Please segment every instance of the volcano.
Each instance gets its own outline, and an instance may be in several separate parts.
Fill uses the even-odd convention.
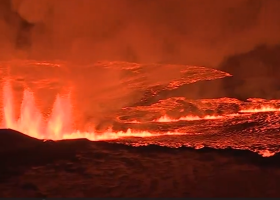
[[[90,66],[79,67],[66,63],[58,63],[31,61],[14,61],[1,64],[3,73],[2,84],[3,89],[2,102],[2,128],[0,132],[0,149],[1,171],[0,196],[49,197],[162,197],[167,195],[174,197],[244,196],[252,197],[269,196],[273,197],[278,195],[279,179],[279,134],[280,100],[255,97],[250,98],[224,97],[225,91],[217,93],[223,80],[232,78],[231,74],[218,70],[204,67],[177,65],[161,65],[155,64],[147,65],[123,62],[98,62]],[[162,74],[162,78],[154,78],[154,74]],[[96,79],[89,79],[93,74],[97,74]],[[259,184],[259,179],[270,184]],[[274,179],[268,178],[268,172],[273,175]],[[104,84],[93,87],[102,80]],[[221,189],[221,186],[232,190]],[[201,94],[207,88],[208,92]]]

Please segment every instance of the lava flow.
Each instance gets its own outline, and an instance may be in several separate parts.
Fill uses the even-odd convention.
[[[72,128],[71,111],[71,106],[70,95],[66,95],[65,97],[58,95],[56,99],[49,119],[44,119],[43,116],[37,108],[35,104],[34,96],[32,92],[28,90],[24,91],[23,101],[22,101],[20,113],[20,117],[16,120],[14,113],[13,100],[13,96],[10,81],[5,81],[3,89],[3,127],[13,129],[24,133],[32,137],[40,139],[51,140],[71,139],[82,138],[86,138],[90,140],[108,140],[115,139],[123,137],[145,137],[161,135],[179,135],[180,133],[173,132],[173,133],[168,132],[163,134],[161,133],[153,133],[146,131],[133,131],[129,129],[125,132],[116,132],[108,130],[103,133],[99,133],[83,131],[76,130]]]
[[[169,117],[165,115],[165,116],[160,117],[159,119],[155,120],[155,122],[169,122],[186,121],[191,121],[202,120],[221,119],[225,116],[215,116],[207,115],[203,117],[195,116],[189,116],[181,117],[178,119],[174,119]]]
[[[280,108],[276,108],[272,106],[262,106],[259,108],[250,108],[239,111],[241,113],[253,113],[268,112],[280,112]]]
[[[56,140],[86,138],[93,141],[100,140],[112,140],[127,137],[138,137],[133,139],[131,138],[117,141],[134,146],[153,144],[171,147],[189,146],[197,148],[197,147],[206,146],[219,149],[230,147],[236,149],[247,149],[258,153],[264,156],[272,156],[275,152],[280,152],[278,134],[280,129],[279,100],[266,100],[262,102],[243,102],[236,99],[222,98],[224,99],[207,99],[193,100],[182,98],[171,98],[163,100],[151,105],[130,107],[121,110],[118,120],[112,124],[112,128],[102,132],[77,130],[74,126],[72,116],[72,111],[71,94],[57,96],[52,108],[51,114],[46,118],[37,107],[33,93],[27,89],[24,91],[20,109],[20,114],[18,118],[15,115],[15,110],[11,85],[10,81],[5,81],[3,88],[3,120],[2,127],[16,130],[35,138],[46,140]],[[166,135],[170,137],[159,137],[156,139],[150,137],[157,136],[164,136]],[[93,123],[90,130],[94,130],[95,127]],[[183,137],[171,137],[175,136],[181,135]],[[168,113],[172,113],[170,117]]]

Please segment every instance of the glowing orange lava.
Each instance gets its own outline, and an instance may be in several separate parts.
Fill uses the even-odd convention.
[[[272,106],[262,106],[259,108],[254,108],[244,109],[238,112],[243,113],[252,113],[267,112],[279,112],[280,110],[280,108],[276,108]]]
[[[71,113],[71,99],[69,94],[64,97],[58,95],[56,99],[49,119],[44,119],[42,115],[35,105],[34,95],[31,91],[27,90],[24,91],[23,101],[22,101],[20,113],[20,117],[16,120],[14,113],[13,100],[13,96],[10,81],[5,81],[3,89],[3,127],[13,129],[21,132],[35,138],[49,140],[73,139],[82,138],[86,138],[90,140],[107,140],[116,139],[122,137],[148,137],[162,135],[182,135],[182,133],[168,132],[164,134],[160,133],[155,133],[144,131],[137,131],[129,130],[125,132],[113,132],[112,130],[108,130],[103,133],[99,133],[75,130],[72,126]]]
[[[185,121],[192,121],[208,119],[206,120],[216,119],[220,119],[224,117],[222,116],[216,116],[212,115],[214,116],[208,115],[203,117],[195,116],[189,116],[181,117],[178,119],[173,119],[165,115],[165,116],[160,117],[159,119],[155,120],[155,122],[170,122]]]
[[[207,115],[202,117],[198,116],[191,116],[193,115],[177,118],[179,119],[174,119],[170,117],[165,115],[166,116],[163,116],[156,120],[153,121],[157,122],[163,122],[161,123],[167,122],[171,122],[184,121],[188,121],[205,120],[210,120],[223,119],[227,117],[234,117],[240,115],[238,114],[230,114],[228,115]]]

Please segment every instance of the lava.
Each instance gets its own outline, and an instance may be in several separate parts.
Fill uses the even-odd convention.
[[[243,109],[240,111],[238,112],[243,113],[253,113],[268,112],[279,112],[280,110],[280,108],[277,108],[273,106],[262,106],[259,108],[253,108]]]
[[[93,141],[98,140],[108,140],[117,139],[123,137],[147,137],[163,135],[181,135],[182,133],[173,132],[161,133],[154,133],[146,131],[136,131],[129,129],[125,132],[121,131],[117,132],[111,131],[113,130],[108,130],[103,133],[99,133],[84,131],[77,130],[73,129],[72,125],[71,112],[71,99],[69,94],[64,97],[58,95],[53,106],[52,112],[49,119],[44,119],[43,116],[37,108],[35,102],[33,93],[29,90],[25,90],[21,107],[20,117],[16,120],[14,113],[13,100],[13,96],[10,82],[5,80],[3,90],[3,117],[4,115],[3,123],[3,127],[13,129],[24,133],[32,137],[40,139],[49,140],[73,139],[82,138],[86,138]]]
[[[165,115],[166,116],[163,116],[156,120],[153,121],[158,122],[171,122],[184,121],[188,121],[205,120],[211,120],[224,118],[224,116],[207,115],[203,117],[195,116],[190,116],[180,117],[179,119],[175,119],[171,118],[170,117]]]
[[[207,134],[212,134],[216,132],[216,127],[233,126],[240,126],[237,124],[243,124],[254,119],[260,122],[253,129],[249,127],[244,127],[244,131],[252,133],[252,131],[260,131],[267,128],[269,120],[269,127],[275,131],[278,127],[278,123],[277,116],[273,116],[273,121],[269,116],[264,119],[265,115],[251,115],[255,113],[270,112],[279,112],[280,110],[277,106],[279,102],[274,101],[270,102],[243,102],[231,99],[215,99],[192,102],[194,106],[189,106],[192,104],[185,104],[191,108],[196,107],[203,111],[209,109],[223,111],[229,108],[230,112],[222,112],[211,115],[197,116],[195,114],[183,116],[174,119],[166,114],[156,120],[152,120],[156,116],[166,110],[170,110],[176,108],[181,109],[180,101],[184,103],[190,101],[182,98],[171,101],[163,101],[155,104],[157,106],[140,106],[133,108],[123,109],[127,112],[126,119],[133,119],[133,116],[139,116],[139,120],[129,121],[137,124],[127,125],[127,131],[116,131],[109,129],[101,133],[96,131],[84,131],[75,129],[73,116],[72,112],[71,93],[64,95],[57,95],[50,114],[48,117],[44,117],[36,105],[33,92],[28,89],[24,89],[23,98],[21,104],[19,117],[16,118],[11,85],[10,81],[4,81],[3,90],[3,118],[2,127],[16,130],[35,138],[46,140],[54,140],[71,139],[86,138],[93,141],[102,140],[112,140],[125,137],[140,137],[144,139],[148,137],[168,135],[188,135],[204,133]],[[196,121],[201,120],[198,126],[194,125],[187,125],[183,123],[178,123],[170,130],[168,122],[187,121]],[[267,150],[249,149],[265,156],[271,156],[276,152]],[[141,124],[145,129],[149,125],[157,127],[152,129],[137,131],[134,127],[140,128]],[[197,146],[197,143],[191,143],[188,139],[183,145]],[[219,143],[213,148],[220,148],[227,143],[223,142]],[[137,138],[137,146],[141,144],[147,145],[149,143],[138,141],[139,138]],[[240,148],[245,149],[249,147],[235,145],[234,148]],[[150,122],[158,122],[156,123],[145,123],[146,119]],[[94,123],[89,130],[94,130]],[[218,109],[219,105],[227,105]],[[141,111],[142,115],[139,114],[135,111]],[[211,119],[211,123],[206,121]],[[231,120],[226,122],[227,118]],[[224,114],[226,113],[234,113],[232,114]],[[233,133],[230,137],[234,137]],[[123,122],[121,119],[119,123]],[[168,146],[170,142],[168,139]],[[234,118],[232,121],[230,118]],[[232,107],[235,109],[230,109]]]

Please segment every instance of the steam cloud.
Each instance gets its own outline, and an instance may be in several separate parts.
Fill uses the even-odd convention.
[[[0,50],[1,58],[6,58],[12,55],[23,56],[30,58],[48,58],[71,59],[81,62],[86,62],[100,60],[116,60],[133,61],[143,63],[174,63],[200,65],[212,67],[217,67],[221,61],[230,55],[249,51],[261,44],[272,45],[280,43],[280,0],[161,0],[66,0],[40,0],[0,0],[0,39],[1,45]],[[20,55],[18,49],[22,50]]]

